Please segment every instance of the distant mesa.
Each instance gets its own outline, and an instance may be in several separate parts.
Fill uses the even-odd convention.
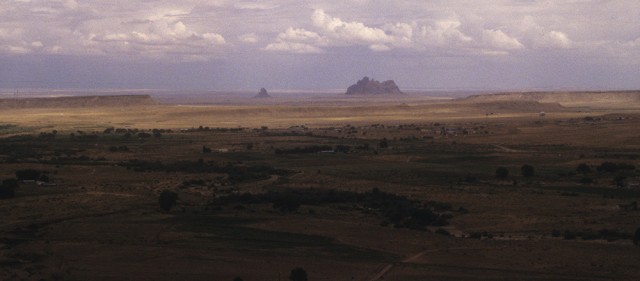
[[[259,92],[255,97],[256,98],[270,98],[272,97],[268,94],[266,89],[265,88],[261,88]]]
[[[360,80],[355,84],[351,85],[347,90],[346,95],[393,95],[404,94],[395,83],[393,80],[389,80],[382,82],[380,82],[365,76],[364,78]]]
[[[76,108],[99,107],[115,107],[138,106],[156,105],[158,103],[148,95],[115,95],[111,96],[80,96],[58,97],[19,98],[0,99],[0,109],[42,108]]]

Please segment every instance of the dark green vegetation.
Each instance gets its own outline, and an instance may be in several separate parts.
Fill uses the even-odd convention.
[[[635,129],[637,123],[622,123],[612,118],[601,126],[591,123],[563,138],[534,138],[588,121],[579,118],[564,120],[515,120],[511,123],[484,121],[476,122],[349,125],[329,127],[294,126],[287,128],[214,128],[199,125],[185,130],[104,127],[98,131],[46,129],[29,133],[27,128],[5,127],[12,133],[0,139],[0,191],[2,220],[0,238],[0,279],[5,280],[286,280],[426,280],[516,279],[526,275],[538,280],[576,279],[587,280],[635,280],[640,274],[637,267],[640,218],[638,207],[640,174],[636,169],[640,155],[634,136],[617,140],[617,145],[571,141],[593,139],[579,135],[600,128],[613,135]]]

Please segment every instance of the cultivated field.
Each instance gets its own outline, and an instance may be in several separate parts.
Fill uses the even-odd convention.
[[[25,107],[0,110],[0,198],[0,259],[0,280],[235,280],[289,280],[291,270],[301,266],[311,280],[640,280],[640,249],[637,244],[640,215],[637,204],[640,193],[640,105],[627,93],[617,103],[614,94],[605,104],[593,96],[578,101],[571,96],[553,100],[546,95],[535,98],[478,98],[451,100],[418,97],[367,99],[342,98],[306,100],[282,98],[259,103],[245,100],[199,106],[164,104],[69,107]]]

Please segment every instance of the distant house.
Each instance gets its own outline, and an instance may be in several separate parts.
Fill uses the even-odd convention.
[[[546,113],[543,111],[542,110],[539,114],[540,117],[542,117],[546,116]]]

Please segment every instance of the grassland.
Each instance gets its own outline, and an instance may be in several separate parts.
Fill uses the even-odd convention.
[[[22,181],[13,198],[0,200],[0,280],[234,280],[286,280],[292,268],[303,267],[311,280],[634,280],[640,279],[640,251],[632,239],[640,224],[637,202],[640,195],[638,165],[640,154],[640,108],[628,103],[540,103],[533,101],[462,101],[407,98],[395,100],[324,100],[308,103],[298,100],[254,104],[232,104],[197,106],[159,105],[115,107],[9,109],[0,112],[0,179],[16,178],[16,171],[35,170],[46,176],[46,182]],[[170,211],[161,210],[157,201],[162,190],[175,191],[179,199]],[[535,176],[523,177],[520,168],[526,164],[535,167]],[[630,168],[606,171],[602,163],[612,163]],[[506,167],[510,175],[497,179],[496,168]],[[581,163],[590,167],[591,172],[576,171]]]

